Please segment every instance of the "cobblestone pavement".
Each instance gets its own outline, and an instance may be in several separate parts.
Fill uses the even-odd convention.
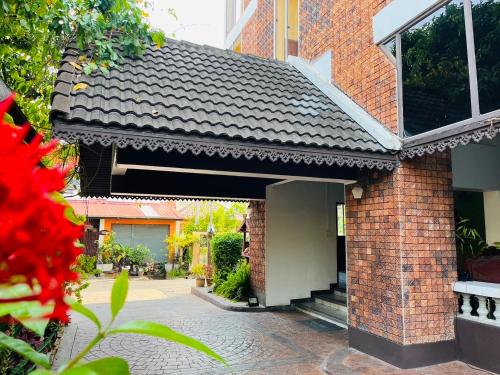
[[[150,320],[165,324],[183,333],[200,340],[221,355],[230,365],[229,369],[224,368],[221,364],[194,350],[158,339],[137,335],[118,335],[107,338],[89,353],[86,359],[91,360],[106,356],[118,356],[128,360],[133,374],[246,374],[250,375],[279,374],[322,374],[321,368],[322,362],[332,374],[417,374],[412,372],[401,371],[371,357],[347,349],[346,331],[298,312],[239,313],[222,310],[190,294],[191,280],[154,281],[148,280],[131,280],[129,300],[116,323],[119,324],[133,319]],[[73,315],[71,324],[66,328],[60,350],[56,358],[56,365],[76,354],[92,339],[96,332],[94,325],[79,315]],[[84,295],[84,301],[104,322],[110,318],[108,301],[112,280],[95,280]],[[473,374],[468,367],[458,362],[454,362],[443,367],[431,367],[418,374]]]

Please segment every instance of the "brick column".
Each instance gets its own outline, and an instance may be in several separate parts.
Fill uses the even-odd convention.
[[[273,58],[274,54],[274,0],[258,0],[258,5],[256,11],[243,28],[242,35],[242,53],[254,55],[265,58]],[[245,0],[244,5],[247,6],[251,0]]]
[[[265,202],[257,201],[251,201],[249,207],[251,209],[251,213],[248,219],[248,223],[250,235],[250,256],[251,278],[251,284],[252,290],[259,299],[261,304],[265,305]]]
[[[451,287],[456,278],[456,263],[451,164],[450,152],[403,162],[394,173],[383,172],[368,172],[365,177],[363,198],[357,200],[352,197],[352,187],[346,188],[347,236],[347,266],[348,272],[350,341],[352,346],[402,367],[413,367],[453,359],[454,351],[454,314],[456,310],[456,301]],[[392,359],[384,355],[384,351],[391,351]],[[412,345],[425,343],[434,345]]]

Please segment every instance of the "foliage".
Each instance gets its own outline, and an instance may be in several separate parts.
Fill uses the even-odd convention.
[[[226,233],[224,234],[219,234],[215,235],[211,242],[212,248],[212,254],[215,271],[216,284],[226,280],[228,274],[233,271],[241,257],[243,242],[243,237],[241,233]]]
[[[65,283],[77,280],[79,275],[71,269],[81,251],[76,242],[83,232],[83,226],[73,221],[72,210],[61,198],[58,192],[64,188],[66,172],[55,168],[40,168],[40,159],[53,150],[55,143],[41,146],[41,137],[37,136],[29,143],[23,142],[29,127],[19,128],[4,123],[4,116],[13,101],[12,97],[0,103],[0,137],[2,144],[0,151],[0,235],[0,302],[8,302],[17,313],[21,320],[26,317],[25,306],[31,304],[28,308],[38,308],[38,313],[65,320],[68,307],[64,300],[65,292]],[[18,286],[21,281],[24,287],[12,295],[11,287]],[[52,304],[52,312],[43,312],[42,306]]]
[[[239,301],[248,299],[250,292],[250,265],[244,260],[240,260],[236,268],[233,272],[228,275],[226,280],[220,284],[215,286],[214,289],[215,293],[229,299]]]
[[[197,264],[191,268],[191,274],[197,278],[203,278],[205,273],[204,270],[204,265],[202,264]]]
[[[127,255],[129,253],[133,250],[129,247],[124,246],[115,241],[115,233],[111,233],[104,241],[99,250],[99,256],[102,263],[113,263],[115,267],[121,266]]]
[[[134,266],[141,266],[145,263],[151,260],[151,253],[150,249],[145,246],[141,244],[139,244],[134,248],[130,248],[127,253],[127,258],[130,264]]]
[[[145,321],[131,321],[115,327],[114,323],[118,315],[124,306],[128,291],[128,274],[124,271],[116,280],[112,288],[110,310],[111,308],[111,320],[105,327],[95,314],[95,313],[78,302],[67,300],[73,310],[88,319],[95,324],[98,332],[82,351],[56,371],[51,371],[51,365],[47,356],[37,351],[30,345],[24,341],[0,332],[0,346],[13,352],[31,361],[42,369],[31,372],[35,375],[51,375],[60,374],[64,375],[79,374],[129,374],[128,362],[120,358],[109,357],[87,362],[82,359],[97,345],[107,337],[118,334],[137,334],[151,336],[178,343],[195,349],[225,364],[224,360],[209,348],[200,342],[187,336],[181,334],[161,324]]]
[[[183,269],[176,268],[178,269],[174,269],[168,273],[168,278],[171,279],[180,278],[184,278],[187,274],[187,272]]]
[[[122,62],[125,56],[137,56],[144,53],[146,45],[153,43],[159,46],[165,43],[165,36],[160,32],[152,30],[147,21],[149,4],[138,0],[3,0],[0,4],[0,17],[4,20],[0,24],[0,77],[12,89],[19,94],[18,103],[36,129],[50,132],[49,114],[50,100],[58,64],[61,59],[63,51],[73,40],[82,52],[80,62],[83,72],[88,74],[97,69],[105,73],[111,68]]]
[[[63,325],[57,321],[50,321],[42,337],[26,328],[20,324],[11,324],[4,328],[0,327],[1,331],[6,333],[10,336],[22,340],[27,343],[40,353],[47,353],[51,351],[56,340],[58,332]],[[0,374],[17,375],[23,375],[35,370],[35,365],[31,362],[19,355],[3,347],[0,347],[0,357],[3,358],[3,364],[0,365]]]
[[[213,275],[213,269],[212,265],[208,264],[207,264],[205,265],[204,266],[204,276],[208,279],[212,279]]]
[[[84,254],[80,254],[77,259],[77,263],[81,271],[87,274],[94,274],[95,269],[96,265],[96,258],[95,256],[91,256]]]
[[[476,229],[472,227],[470,219],[459,218],[460,219],[456,227],[456,232],[457,248],[462,258],[466,259],[475,257],[479,255],[487,248],[487,244]]]
[[[200,214],[199,217],[193,216],[186,221],[184,229],[185,233],[200,232],[206,232],[210,221],[210,205],[212,205],[212,221],[214,225],[216,233],[234,232],[239,229],[242,222],[242,218],[246,213],[247,207],[247,203],[233,203],[229,206],[214,202],[194,202],[200,206],[199,209]]]

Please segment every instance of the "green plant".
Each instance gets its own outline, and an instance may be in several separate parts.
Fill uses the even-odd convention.
[[[228,274],[234,270],[241,258],[241,254],[243,243],[243,237],[241,233],[225,233],[215,235],[211,242],[212,248],[212,254],[215,271],[215,277],[218,282],[226,280]]]
[[[150,260],[151,260],[151,253],[150,249],[145,246],[141,244],[139,244],[134,248],[129,248],[127,255],[127,258],[131,265],[134,266],[138,267],[143,265]]]
[[[95,269],[93,272],[94,276],[98,277],[102,274],[102,270],[100,269]]]
[[[215,293],[229,299],[239,301],[248,299],[250,292],[250,266],[245,260],[241,260],[235,270],[235,271],[229,274],[228,275],[226,280],[220,284],[215,286],[214,289]]]
[[[121,245],[116,242],[114,233],[112,233],[106,237],[102,245],[100,246],[99,251],[98,261],[105,264],[110,263],[114,263],[114,259],[116,255],[121,252]]]
[[[35,350],[31,345],[24,341],[0,332],[0,346],[17,354],[37,365],[39,369],[30,373],[34,375],[56,375],[95,374],[99,375],[112,374],[130,374],[127,361],[117,357],[109,357],[87,362],[83,358],[97,345],[107,337],[119,334],[137,334],[155,337],[174,342],[193,348],[227,365],[221,357],[201,342],[177,332],[159,323],[144,321],[131,321],[120,325],[116,327],[114,323],[118,315],[124,306],[128,291],[128,276],[126,272],[122,272],[112,287],[110,308],[111,316],[110,322],[104,326],[92,310],[75,301],[68,300],[72,310],[90,320],[97,327],[97,335],[86,345],[84,349],[65,364],[56,370],[52,370],[49,359],[46,355]],[[43,333],[48,323],[38,314],[38,322],[37,331]],[[2,304],[2,312],[9,314],[9,306]],[[11,311],[17,311],[11,306]]]
[[[85,272],[87,274],[94,274],[94,272],[96,264],[96,258],[95,256],[91,256],[84,254],[78,255],[77,262],[81,271]]]
[[[479,233],[471,224],[470,219],[460,218],[460,219],[456,227],[456,232],[457,248],[461,257],[465,259],[478,256],[488,247],[486,242],[483,239]]]
[[[203,278],[205,273],[204,266],[203,264],[198,264],[194,266],[193,266],[191,270],[191,274],[197,278]]]
[[[178,269],[174,269],[168,273],[168,277],[171,279],[180,278],[184,278],[186,275],[186,271],[182,269],[176,268]]]

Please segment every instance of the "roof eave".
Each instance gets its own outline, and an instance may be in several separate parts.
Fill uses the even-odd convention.
[[[402,140],[374,118],[344,93],[338,88],[329,82],[325,81],[305,60],[295,56],[288,56],[287,61],[290,65],[294,67],[308,79],[324,94],[344,111],[348,115],[362,127],[381,145],[387,150],[396,152],[402,149]]]

